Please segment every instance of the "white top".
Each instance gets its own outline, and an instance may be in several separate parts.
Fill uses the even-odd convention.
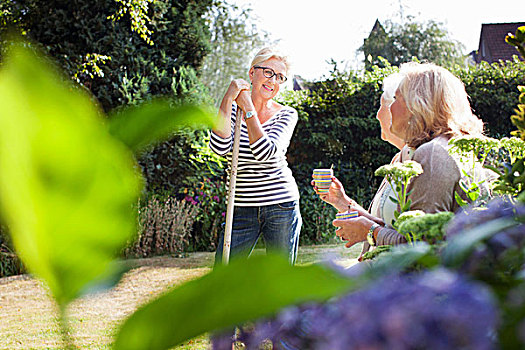
[[[298,117],[297,110],[285,106],[264,123],[262,127],[264,132],[262,137],[250,145],[246,123],[242,121],[241,128],[235,197],[235,206],[261,206],[281,203],[299,199],[299,192],[294,178],[286,160],[286,154]],[[210,148],[219,155],[226,156],[228,163],[228,184],[230,174],[234,127],[235,127],[237,106],[234,102],[232,107],[231,120],[231,133],[229,137],[223,138],[212,132],[210,139]]]

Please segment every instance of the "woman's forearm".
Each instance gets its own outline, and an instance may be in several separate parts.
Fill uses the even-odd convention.
[[[253,117],[246,120],[247,127],[250,145],[254,143],[258,140],[264,135],[264,131],[260,122],[258,118],[257,117]]]
[[[377,245],[397,245],[407,243],[407,241],[405,237],[397,232],[395,229],[387,227],[383,227],[378,231],[376,239]]]
[[[373,216],[365,209],[360,205],[345,194],[341,200],[336,203],[332,204],[339,212],[345,212],[349,210],[358,211],[360,216],[363,216],[381,225],[384,225],[384,221],[381,219]]]
[[[211,129],[214,133],[223,138],[228,138],[231,134],[231,128],[230,117],[232,109],[233,104],[233,100],[229,97],[225,96],[222,101],[219,110],[218,117],[221,121],[218,126]]]

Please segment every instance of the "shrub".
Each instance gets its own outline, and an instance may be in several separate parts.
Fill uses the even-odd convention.
[[[483,61],[478,65],[465,68],[458,68],[452,72],[459,77],[463,82],[471,103],[474,113],[484,121],[489,136],[500,138],[506,136],[510,136],[510,132],[515,129],[509,117],[513,114],[519,94],[517,87],[525,84],[525,64],[518,60],[489,64]]]
[[[190,251],[212,251],[216,250],[217,241],[225,220],[227,190],[225,181],[220,178],[211,179],[204,176],[201,181],[197,181],[182,190],[185,202],[196,208],[195,224],[193,228],[194,235],[192,237],[189,247]]]
[[[14,251],[12,247],[12,243],[9,237],[6,226],[0,224],[0,278],[23,273],[26,271],[20,260]]]
[[[174,255],[178,255],[184,252],[189,244],[190,233],[198,208],[185,201],[178,201],[173,198],[167,197],[163,199],[153,196],[148,199],[138,209],[139,230],[137,240],[125,249],[125,256],[149,257],[155,255],[169,254]]]
[[[125,16],[118,20],[108,19],[119,11],[119,2],[112,0],[41,1],[37,0],[19,1],[7,0],[2,5],[0,16],[0,34],[4,34],[7,29],[14,27],[42,47],[71,78],[76,77],[77,81],[91,91],[104,110],[108,111],[125,104],[136,103],[152,96],[178,94],[182,93],[191,79],[189,71],[198,69],[209,49],[209,31],[203,16],[212,5],[212,0],[161,0],[152,2],[147,8],[147,16],[151,20],[144,25],[153,32],[150,37],[155,45],[151,45],[139,35],[132,32],[132,25],[129,17]]]

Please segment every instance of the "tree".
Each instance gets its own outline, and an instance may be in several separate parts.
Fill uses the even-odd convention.
[[[118,113],[119,107],[140,102],[158,96],[172,96],[176,102],[182,101],[198,103],[208,102],[204,85],[199,81],[198,72],[206,55],[210,49],[210,34],[205,16],[214,4],[212,0],[3,0],[0,3],[0,35],[12,30],[25,36],[52,58],[61,69],[81,86],[90,90],[94,97],[105,112],[112,111]],[[195,171],[188,158],[196,151],[191,147],[198,137],[193,130],[179,132],[170,139],[140,155],[139,162],[147,181],[148,189],[158,188],[175,192],[182,181]],[[0,42],[3,49],[7,42]]]
[[[247,78],[249,65],[256,52],[263,47],[272,45],[276,42],[271,41],[267,32],[259,30],[252,14],[252,9],[239,7],[226,1],[220,1],[215,2],[207,17],[211,34],[211,50],[204,60],[200,78],[207,87],[212,98],[218,107],[229,83],[234,78]]]
[[[465,47],[460,43],[450,38],[448,31],[444,28],[442,23],[431,20],[427,22],[416,22],[413,17],[409,16],[406,22],[401,24],[388,20],[383,27],[377,20],[369,37],[365,40],[363,45],[358,50],[358,52],[363,52],[365,57],[365,68],[368,70],[375,65],[382,67],[386,66],[378,57],[380,56],[386,59],[394,66],[398,66],[402,63],[410,61],[415,57],[420,60],[427,60],[442,66],[449,67],[455,64],[464,64],[464,56],[462,53]]]
[[[210,48],[209,43],[210,35],[204,16],[212,5],[212,0],[136,0],[124,2],[120,0],[24,0],[3,0],[0,9],[0,33],[11,27],[41,46],[58,64],[66,73],[92,92],[106,112],[124,104],[130,104],[159,95],[181,95],[183,89],[191,91],[195,81],[180,81],[185,77],[193,77],[191,70],[198,70]]]

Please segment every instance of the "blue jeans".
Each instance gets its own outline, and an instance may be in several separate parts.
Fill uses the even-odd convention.
[[[272,205],[255,207],[234,207],[233,223],[230,250],[230,259],[246,258],[251,254],[260,236],[264,237],[267,252],[275,253],[279,253],[287,255],[290,263],[294,264],[297,258],[300,231],[302,222],[298,201],[292,201]],[[221,233],[215,257],[215,263],[219,265],[222,261],[222,256],[224,237]]]

